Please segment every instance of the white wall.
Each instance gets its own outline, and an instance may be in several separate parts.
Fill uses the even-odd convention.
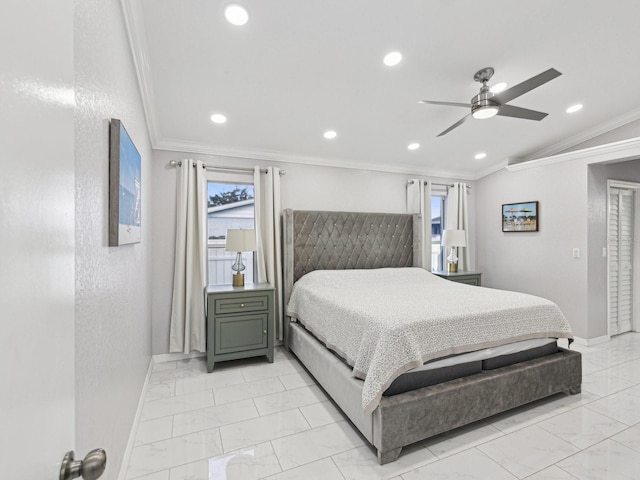
[[[74,374],[73,356],[74,302],[74,175],[73,94],[73,2],[3,0],[0,10],[0,184],[0,427],[0,462],[3,479],[34,479],[57,478],[62,455],[73,447],[74,427],[73,400]]]
[[[582,161],[570,161],[552,165],[513,172],[502,170],[477,181],[477,269],[483,273],[483,285],[491,287],[524,292],[548,298],[557,303],[569,321],[576,336],[588,339],[587,316],[587,166]],[[539,200],[539,232],[515,233],[502,233],[501,228],[501,204]],[[582,258],[576,259],[572,258],[572,248],[580,248]]]
[[[152,165],[153,199],[153,284],[152,305],[153,327],[153,354],[168,353],[168,346],[175,234],[175,192],[176,176],[175,167],[169,167],[169,161],[184,158],[204,159],[208,164],[231,166],[277,166],[287,171],[281,182],[282,207],[305,210],[354,211],[392,213],[406,213],[406,181],[416,176],[380,172],[286,163],[279,164],[245,159],[217,158],[211,156],[162,151],[155,151]],[[473,237],[475,212],[474,207],[475,191],[472,187],[469,198],[470,208],[471,237]],[[450,183],[453,179],[434,178],[433,182]]]
[[[526,169],[501,170],[477,181],[477,268],[483,272],[483,285],[525,292],[546,297],[558,303],[570,322],[575,335],[584,339],[592,339],[606,335],[606,259],[602,259],[602,248],[606,239],[606,178],[635,180],[640,177],[638,161],[627,153],[621,153],[620,163],[596,164],[599,160],[592,150],[582,155],[574,155],[576,159]],[[501,233],[501,204],[534,200],[540,201],[540,231],[535,233]],[[634,121],[567,150],[574,152],[638,137],[640,121]],[[572,248],[579,248],[582,256],[578,259],[572,258]],[[603,153],[601,159],[608,158],[609,154]]]
[[[151,282],[150,278],[151,226],[151,200],[154,187],[151,181],[151,151],[146,124],[119,0],[84,0],[75,2],[74,28],[75,36],[75,68],[77,108],[75,121],[76,309],[76,452],[83,456],[90,448],[105,447],[109,458],[107,470],[102,478],[115,480],[122,459],[150,359],[151,343]],[[121,119],[142,156],[142,243],[115,247],[108,246],[109,118]]]

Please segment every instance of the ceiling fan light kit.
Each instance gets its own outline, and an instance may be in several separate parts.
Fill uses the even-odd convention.
[[[487,119],[497,115],[539,121],[546,117],[546,113],[536,111],[508,105],[508,102],[524,94],[561,75],[558,71],[552,68],[521,83],[498,93],[491,92],[487,83],[494,74],[494,68],[488,67],[482,69],[475,73],[474,80],[482,84],[479,94],[473,97],[470,104],[422,100],[420,103],[471,108],[471,112],[437,136],[442,136],[464,123],[470,116],[476,119]]]
[[[487,85],[488,80],[494,75],[494,68],[488,67],[478,71],[474,76],[475,81],[482,83],[480,93],[472,98],[471,105],[472,117],[475,119],[488,119],[499,113],[499,104],[491,100],[494,95]]]
[[[472,115],[474,119],[487,119],[492,117],[498,114],[499,108],[497,105],[488,102],[486,105],[480,105],[472,107]]]

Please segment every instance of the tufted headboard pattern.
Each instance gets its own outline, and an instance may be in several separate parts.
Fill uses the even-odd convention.
[[[414,265],[414,238],[419,239],[414,233],[413,214],[390,214],[314,211],[295,211],[287,208],[284,212],[283,225],[284,294],[285,306],[288,301],[294,284],[301,276],[314,270],[361,269],[392,267],[409,267]]]

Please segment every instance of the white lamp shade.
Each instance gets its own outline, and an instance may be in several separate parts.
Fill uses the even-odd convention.
[[[442,245],[449,247],[466,247],[466,236],[464,230],[444,230],[442,236]]]
[[[232,252],[239,252],[254,251],[257,249],[256,244],[255,229],[227,229],[225,251]]]

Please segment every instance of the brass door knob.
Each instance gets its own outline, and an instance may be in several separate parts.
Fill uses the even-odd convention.
[[[263,334],[267,334],[267,329],[264,329],[263,332]]]

